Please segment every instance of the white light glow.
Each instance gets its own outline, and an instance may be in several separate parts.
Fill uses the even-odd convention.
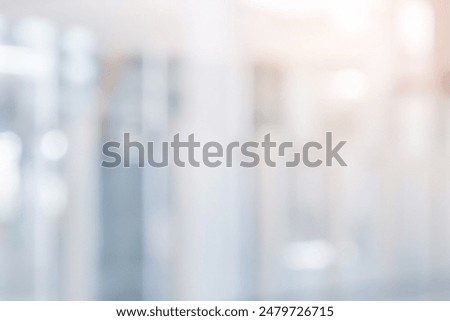
[[[48,159],[52,161],[56,161],[64,157],[67,152],[68,146],[68,142],[65,134],[58,130],[53,130],[46,133],[41,140],[40,149],[43,155]]]
[[[328,15],[336,28],[339,32],[350,35],[355,35],[365,33],[370,22],[369,11],[369,5],[371,1],[367,0],[343,0],[339,1],[329,0],[246,0],[247,4],[252,7],[274,13],[297,17],[307,17],[309,18],[320,15]]]
[[[335,258],[335,251],[329,242],[322,240],[310,240],[312,241],[297,242],[289,244],[284,251],[284,261],[287,267],[294,270],[317,269],[324,269],[330,266]]]
[[[18,162],[21,156],[22,150],[22,143],[20,137],[16,134],[12,132],[9,131],[0,133],[0,151],[1,155],[0,160],[0,166],[7,164],[14,164]]]
[[[1,179],[0,188],[0,221],[5,221],[9,219],[13,216],[20,185],[20,169],[19,165],[22,149],[20,137],[11,132],[0,133],[0,181]]]
[[[329,7],[332,2],[331,0],[305,0],[301,1],[297,0],[247,0],[246,2],[251,6],[257,8],[277,13],[288,14],[293,14],[297,15],[302,14],[306,15],[309,14],[313,14],[324,10]]]
[[[0,45],[0,73],[7,74],[29,76],[35,77],[44,75],[49,69],[50,63],[49,58],[37,53],[31,49],[22,47],[6,45]]]
[[[421,55],[431,52],[433,44],[434,22],[434,16],[431,6],[428,2],[420,0],[411,0],[413,1],[402,2],[397,13],[397,30],[399,39],[402,46],[406,53],[414,55]]]
[[[329,13],[333,22],[337,29],[339,31],[344,34],[351,35],[360,35],[367,31],[369,24],[370,20],[369,9],[369,2],[360,0],[344,0],[340,1],[333,1],[329,9]]]
[[[332,84],[333,95],[338,98],[344,100],[354,100],[361,99],[365,95],[368,90],[368,79],[366,75],[358,70],[352,69],[338,71],[335,75]]]

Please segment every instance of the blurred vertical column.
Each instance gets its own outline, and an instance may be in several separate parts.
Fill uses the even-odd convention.
[[[22,166],[24,162],[23,151],[23,144],[24,130],[29,124],[31,116],[24,119],[20,118],[21,113],[15,108],[17,95],[15,95],[16,89],[23,83],[15,77],[22,76],[18,72],[23,63],[18,56],[24,51],[11,45],[11,25],[1,16],[0,21],[0,152],[0,175],[1,179],[0,190],[0,299],[28,299],[33,297],[33,260],[31,256],[32,250],[31,242],[27,242],[33,237],[28,226],[27,216],[22,214],[21,202],[23,198],[21,192],[24,186],[22,179]]]
[[[87,300],[96,298],[97,292],[97,282],[98,220],[98,180],[99,120],[100,112],[96,105],[98,76],[98,60],[95,40],[88,31],[80,27],[74,27],[62,33],[61,42],[61,115],[69,146],[64,174],[70,189],[67,211],[62,221],[61,239],[62,247],[62,269],[61,274],[62,298],[72,300]]]
[[[290,206],[287,211],[285,239],[282,245],[282,255],[278,260],[284,264],[282,273],[285,286],[284,295],[288,297],[299,299],[331,298],[333,293],[330,283],[331,270],[335,262],[336,245],[330,234],[331,221],[334,214],[330,207],[330,187],[327,170],[323,168],[309,168],[300,163],[299,167],[289,169],[289,177],[286,186],[286,191],[289,195]],[[321,76],[313,62],[302,66],[290,66],[285,72],[281,88],[283,109],[282,122],[287,135],[294,140],[296,151],[303,152],[299,149],[305,142],[312,141],[323,142],[326,131],[331,130],[325,124],[326,111],[321,100],[325,95],[324,87],[320,85]],[[317,95],[318,90],[324,91],[321,95]],[[316,154],[313,158],[320,155]]]
[[[176,180],[177,224],[176,268],[176,299],[208,299],[212,300],[245,298],[250,295],[242,284],[248,281],[244,277],[244,264],[249,264],[245,255],[246,247],[252,242],[251,229],[245,216],[249,213],[248,174],[239,167],[237,157],[232,168],[226,168],[224,163],[219,168],[207,168],[203,165],[199,168],[188,167],[175,169]],[[245,77],[240,66],[237,38],[236,9],[236,1],[212,0],[186,1],[185,53],[183,69],[183,103],[178,130],[184,140],[189,134],[194,133],[197,140],[202,142],[214,140],[226,143],[249,137],[247,132],[251,130],[251,118],[244,96],[246,90]]]
[[[130,167],[125,169],[123,163],[115,168],[105,168],[101,170],[100,188],[101,192],[100,239],[100,298],[122,300],[157,300],[166,299],[170,296],[169,277],[170,271],[169,262],[170,258],[169,199],[169,168],[153,168],[145,161],[144,167],[139,167],[136,147],[131,147],[130,152]],[[108,63],[108,82],[113,84],[106,95],[112,95],[103,119],[103,141],[113,140],[122,143],[124,133],[130,133],[131,141],[142,143],[147,148],[147,142],[154,142],[153,149],[149,154],[145,151],[144,160],[150,155],[156,162],[162,159],[162,142],[167,140],[167,134],[171,116],[169,110],[170,84],[169,69],[171,58],[166,55],[140,55],[135,57],[116,60],[114,66]]]
[[[0,206],[0,228],[1,232],[0,243],[0,275],[4,277],[0,277],[0,298],[4,299],[8,290],[6,277],[8,269],[7,259],[8,255],[7,242],[8,238],[6,235],[8,230],[7,225],[8,218],[12,215],[9,206]],[[4,136],[4,133],[7,129],[7,103],[6,92],[7,94],[6,80],[4,75],[0,75],[0,135]],[[0,45],[4,46],[6,41],[7,25],[6,20],[0,15]],[[4,183],[0,186],[0,202],[4,203],[8,203],[8,199],[11,199],[9,192],[10,188],[1,187],[5,185]],[[0,162],[0,175],[4,177],[5,172],[9,170],[9,164],[5,164],[5,162]],[[2,143],[0,140],[0,147],[2,154],[3,152]]]
[[[447,277],[450,264],[449,246],[450,242],[450,217],[448,214],[450,210],[450,172],[448,168],[450,157],[450,43],[449,39],[450,21],[450,2],[443,0],[432,0],[435,21],[434,26],[434,54],[433,58],[434,66],[434,72],[435,90],[439,113],[439,136],[436,142],[437,153],[434,158],[435,165],[433,168],[433,204],[431,222],[431,226],[432,230],[430,244],[430,257],[434,270],[442,276]],[[435,279],[434,282],[440,282]]]
[[[100,238],[99,259],[99,298],[109,300],[143,300],[144,282],[143,274],[144,252],[143,173],[144,168],[139,168],[136,150],[130,149],[131,160],[129,168],[124,168],[123,162],[117,168],[101,168],[100,183],[100,225],[99,234]],[[103,117],[103,142],[111,141],[122,142],[124,133],[130,133],[131,140],[135,141],[144,142],[142,114],[143,90],[143,57],[133,57],[117,61],[118,67],[116,73],[109,65],[107,77],[116,77],[110,91],[104,95],[110,95],[107,108]]]
[[[281,164],[276,168],[271,168],[263,162],[265,158],[261,157],[261,164],[257,169],[256,187],[257,193],[258,237],[258,264],[255,272],[258,276],[257,285],[259,299],[279,297],[284,289],[283,279],[286,275],[280,254],[282,248],[288,240],[288,217],[291,206],[289,189],[290,185],[291,172]],[[271,133],[271,140],[279,140],[284,134],[282,119],[285,115],[282,93],[283,89],[284,71],[281,67],[268,64],[260,64],[254,68],[254,84],[255,134],[255,140],[259,142],[263,141],[266,134]]]
[[[142,194],[143,222],[142,226],[143,240],[143,300],[168,300],[171,293],[169,278],[171,272],[170,261],[171,235],[169,226],[171,217],[169,205],[170,173],[168,167],[154,168],[149,166],[142,169]],[[142,59],[142,136],[145,141],[154,141],[153,159],[160,162],[163,158],[161,142],[168,141],[168,136],[170,121],[175,111],[170,104],[170,93],[176,93],[175,84],[172,80],[177,77],[176,65],[175,61],[167,55],[151,55]]]
[[[422,295],[430,275],[429,248],[432,231],[430,225],[433,214],[433,181],[434,156],[438,154],[440,149],[436,143],[439,136],[439,110],[435,102],[432,80],[432,59],[434,16],[430,2],[422,0],[412,0],[410,1],[400,1],[393,5],[395,23],[393,37],[394,43],[396,70],[392,113],[393,117],[391,142],[396,147],[388,161],[393,172],[385,176],[386,189],[392,195],[384,194],[392,212],[390,219],[393,228],[391,238],[386,246],[394,250],[390,259],[391,267],[389,276],[395,278],[395,287],[401,289],[400,296],[405,297]]]
[[[27,162],[24,168],[25,185],[23,194],[24,214],[32,228],[29,232],[29,242],[33,243],[34,299],[57,299],[59,290],[57,285],[59,280],[58,239],[58,231],[59,217],[65,206],[65,184],[61,177],[58,159],[53,157],[57,153],[50,132],[59,126],[57,98],[58,77],[57,72],[57,34],[54,26],[45,20],[35,19],[28,19],[21,22],[14,27],[13,34],[14,45],[22,46],[25,54],[29,55],[27,60],[19,55],[9,62],[21,72],[21,76],[17,93],[17,109],[24,121],[30,117],[31,121],[24,134]]]

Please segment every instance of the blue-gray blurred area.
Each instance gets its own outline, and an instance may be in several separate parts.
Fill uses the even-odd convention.
[[[450,300],[450,9],[448,0],[192,0],[104,1],[0,0],[0,299],[9,300]],[[177,132],[184,138],[193,133],[200,142],[260,141],[269,132],[278,142],[292,141],[298,146],[312,140],[322,141],[330,130],[336,140],[348,141],[341,154],[349,166],[274,168],[261,164],[255,168],[193,167],[139,168],[134,156],[131,168],[102,168],[102,145],[109,140],[121,140],[125,131],[142,143],[170,141]]]

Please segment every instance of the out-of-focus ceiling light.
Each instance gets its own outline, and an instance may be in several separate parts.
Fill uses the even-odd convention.
[[[432,8],[429,2],[421,0],[402,1],[397,11],[397,15],[395,20],[397,24],[397,32],[400,44],[407,54],[416,55],[426,54],[431,52],[433,44],[434,24],[434,16]]]
[[[360,35],[368,30],[370,18],[370,1],[356,0],[345,0],[341,1],[333,1],[328,9],[328,12],[331,17],[333,23],[339,32],[348,35]]]
[[[274,12],[276,13],[291,14],[305,14],[305,15],[317,13],[326,10],[326,8],[330,6],[333,0],[246,0],[246,3],[251,6],[256,8]]]
[[[339,1],[331,0],[245,0],[249,6],[263,10],[290,16],[298,16],[310,18],[314,18],[318,15],[324,15],[330,17],[333,24],[339,32],[352,35],[356,34],[360,34],[366,31],[369,23],[369,8],[372,0],[343,0]]]

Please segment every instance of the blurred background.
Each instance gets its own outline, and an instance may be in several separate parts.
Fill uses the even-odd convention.
[[[450,300],[450,175],[450,2],[446,0],[114,0],[106,1],[0,0],[0,300],[419,300]],[[335,141],[348,140],[341,153],[349,167],[292,168],[259,166],[255,168],[155,168],[103,169],[101,147],[105,141],[121,139],[124,132],[131,132],[139,141],[170,141],[176,132],[185,137],[192,132],[199,141],[260,141],[268,132],[279,141],[324,141],[325,131],[332,131]]]

